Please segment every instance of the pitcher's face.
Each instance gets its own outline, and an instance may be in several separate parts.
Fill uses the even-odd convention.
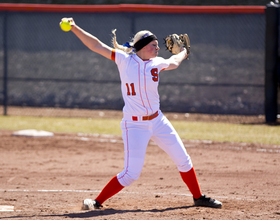
[[[144,49],[147,56],[149,59],[152,58],[156,57],[158,54],[159,49],[160,49],[158,45],[158,41],[156,40],[151,41],[148,45],[147,45],[143,48],[142,49],[143,51]]]

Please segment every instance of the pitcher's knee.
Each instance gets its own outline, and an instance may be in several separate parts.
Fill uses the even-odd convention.
[[[192,162],[190,161],[192,160],[188,160],[184,162],[183,163],[177,164],[177,169],[181,172],[188,172],[193,166]]]
[[[137,174],[130,174],[126,172],[126,173],[123,174],[121,173],[118,174],[117,177],[121,185],[125,186],[126,187],[130,185],[139,178],[140,174],[141,173]]]

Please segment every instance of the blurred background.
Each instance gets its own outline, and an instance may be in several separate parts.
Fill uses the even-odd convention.
[[[136,32],[145,29],[152,31],[158,38],[161,49],[159,55],[167,59],[171,54],[165,48],[163,39],[166,35],[188,33],[191,41],[191,53],[189,61],[184,61],[178,69],[171,71],[161,72],[159,89],[162,111],[169,112],[250,115],[264,115],[265,29],[265,16],[264,9],[254,13],[191,13],[101,12],[69,12],[28,10],[24,11],[0,11],[0,69],[3,70],[6,62],[7,74],[7,100],[8,106],[26,107],[93,109],[100,109],[121,110],[124,104],[121,96],[120,81],[117,68],[114,62],[92,52],[81,43],[72,32],[63,32],[58,25],[62,17],[73,17],[78,25],[111,46],[112,30],[116,28],[117,39],[120,44],[130,41]],[[59,1],[54,0],[34,1],[0,1],[6,3],[77,4],[130,4],[195,5],[266,5],[267,1],[214,1],[146,0],[141,1],[79,0]],[[4,83],[4,71],[0,71],[0,89]],[[4,102],[4,93],[0,92],[0,103]]]

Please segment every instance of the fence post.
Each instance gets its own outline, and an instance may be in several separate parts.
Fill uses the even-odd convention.
[[[3,62],[3,69],[4,73],[3,82],[3,99],[4,115],[7,115],[8,95],[8,85],[7,87],[8,81],[8,69],[7,64],[8,66],[7,47],[7,13],[9,12],[5,11],[4,13],[3,26]]]
[[[279,35],[278,31],[279,19],[279,5],[270,3],[267,6],[265,11],[266,21],[265,45],[265,117],[267,123],[272,123],[276,122],[277,118],[277,113],[278,109],[277,102],[277,93],[278,87],[277,72],[278,50],[278,41]]]

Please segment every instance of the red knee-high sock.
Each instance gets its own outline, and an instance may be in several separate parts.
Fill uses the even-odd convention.
[[[114,176],[103,189],[96,199],[95,200],[99,202],[101,204],[105,201],[111,197],[116,194],[124,188],[119,182],[117,178],[117,176]]]
[[[196,199],[200,198],[202,194],[197,179],[194,169],[193,167],[190,171],[186,172],[180,172],[181,176],[183,180],[186,184],[188,187],[190,191],[193,195],[194,198]]]

